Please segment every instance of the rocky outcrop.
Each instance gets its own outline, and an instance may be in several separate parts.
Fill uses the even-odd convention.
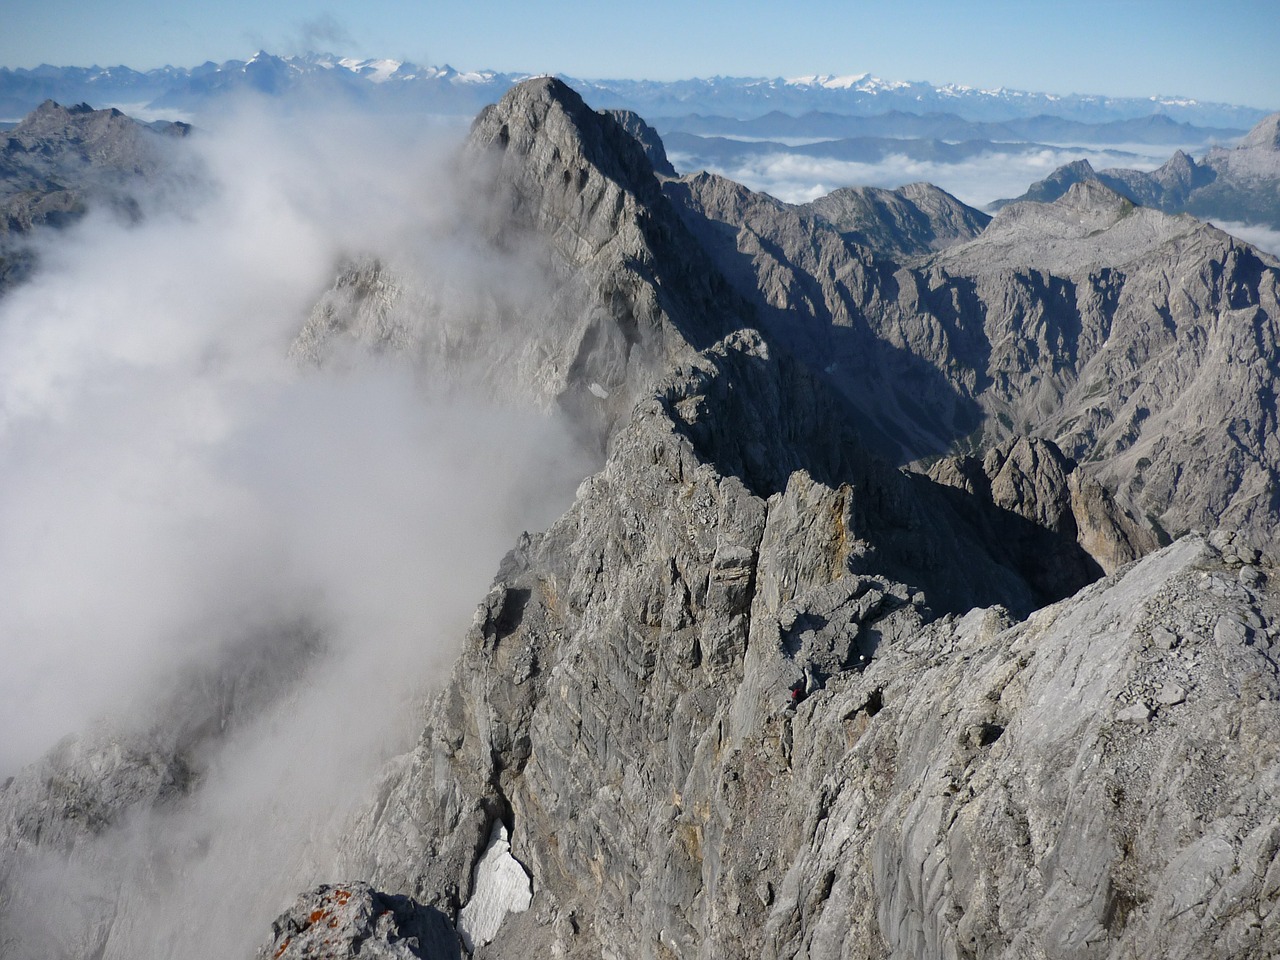
[[[655,173],[663,177],[676,177],[677,173],[667,157],[664,144],[657,132],[642,117],[630,110],[613,109],[601,112],[611,117],[629,134],[637,140],[643,148],[651,166]]]
[[[134,220],[141,214],[138,195],[146,179],[158,177],[167,159],[164,140],[185,136],[191,128],[185,123],[170,123],[148,128],[115,109],[94,110],[85,103],[68,108],[48,99],[0,138],[0,293],[28,275],[34,263],[31,253],[14,242],[35,228],[66,226],[82,217],[91,204],[100,204]]]
[[[917,183],[890,190],[871,187],[852,187],[842,188],[800,207],[804,212],[821,216],[854,243],[869,247],[896,259],[917,256],[940,250],[955,243],[972,239],[982,232],[991,218],[931,184]]]
[[[1074,462],[1066,458],[1051,441],[1035,438],[1013,438],[989,450],[982,458],[964,456],[939,459],[927,469],[928,476],[937,482],[957,489],[994,508],[991,515],[1011,526],[1003,536],[992,536],[1009,543],[1024,539],[1013,562],[1022,571],[1037,571],[1047,593],[1073,593],[1075,584],[1095,577],[1097,569],[1108,574],[1156,549],[1159,541],[1149,529],[1119,508],[1099,483],[1081,477]],[[1055,584],[1065,572],[1075,570],[1072,580]],[[1013,521],[1014,516],[1030,522],[1030,526]]]
[[[1280,114],[1271,114],[1256,125],[1234,148],[1213,147],[1199,163],[1181,150],[1157,170],[1151,172],[1126,169],[1109,169],[1095,172],[1087,160],[1076,161],[1059,168],[1015,200],[1000,200],[990,205],[993,211],[1019,201],[1054,202],[1076,183],[1099,182],[1134,202],[1170,213],[1189,212],[1200,218],[1261,224],[1280,229],[1280,144],[1275,133],[1280,126]]]
[[[363,882],[335,885],[323,885],[301,896],[296,903],[272,924],[272,940],[258,952],[258,960],[303,960],[308,957],[341,960],[358,957],[364,960],[458,960],[462,954],[451,924],[439,912],[417,904],[407,897],[382,893]]]

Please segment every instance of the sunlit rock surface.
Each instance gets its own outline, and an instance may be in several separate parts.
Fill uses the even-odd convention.
[[[571,412],[606,455],[567,513],[543,532],[524,535],[502,563],[414,750],[392,762],[346,829],[333,875],[366,882],[315,888],[277,921],[264,955],[425,956],[421,917],[462,930],[478,957],[1268,957],[1280,936],[1280,685],[1276,669],[1274,344],[1277,270],[1251,249],[1200,223],[1134,208],[1099,186],[1073,190],[1057,204],[1012,206],[977,236],[903,267],[860,245],[827,221],[709,175],[658,179],[629,119],[596,114],[558,80],[523,83],[476,121],[467,155],[490,190],[483,211],[490,241],[535,244],[535,261],[565,282],[551,320],[507,341],[493,334],[520,315],[503,305],[475,337],[490,371]],[[391,271],[370,260],[352,266],[320,301],[293,349],[302,361],[324,365],[351,348],[416,354],[429,370],[442,343]],[[141,883],[110,892],[47,949],[14,956],[135,957],[130,900],[147,896]],[[31,809],[62,795],[62,781],[33,768],[0,797],[7,849],[43,842],[22,832]],[[1155,550],[1158,538],[1195,524],[1223,527]],[[91,859],[110,849],[90,832],[72,855]],[[929,458],[934,479],[896,466]],[[78,777],[101,759],[70,755]],[[142,808],[161,798],[150,785],[135,798]],[[11,884],[0,907],[23,903]]]

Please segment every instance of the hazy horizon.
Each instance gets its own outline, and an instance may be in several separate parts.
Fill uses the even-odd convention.
[[[37,7],[13,10],[0,44],[0,63],[9,67],[123,65],[140,70],[247,58],[260,48],[281,55],[322,49],[359,59],[381,58],[509,73],[556,73],[586,79],[647,79],[663,81],[721,76],[770,77],[871,74],[884,79],[1035,92],[1123,97],[1181,97],[1267,109],[1280,107],[1280,67],[1272,53],[1280,40],[1280,24],[1271,5],[1259,0],[1228,0],[1211,8],[1184,0],[1174,2],[1081,0],[1065,16],[1062,8],[991,0],[963,6],[932,0],[890,10],[866,3],[808,2],[783,17],[764,3],[710,3],[691,7],[658,0],[641,17],[625,10],[604,10],[572,0],[520,4],[507,0],[472,9],[379,0],[350,12],[291,0],[263,9],[241,1],[175,10],[155,0],[126,0],[107,9],[78,0],[53,0]]]

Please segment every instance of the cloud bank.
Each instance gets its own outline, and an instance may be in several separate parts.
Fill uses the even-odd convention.
[[[0,301],[0,596],[0,778],[18,775],[10,791],[41,787],[43,767],[22,769],[69,734],[166,751],[178,744],[199,783],[188,801],[136,815],[80,845],[72,860],[38,855],[10,865],[7,955],[56,955],[52,943],[78,944],[120,906],[104,956],[245,956],[269,931],[268,921],[308,883],[322,881],[339,821],[364,795],[381,763],[413,742],[424,696],[444,675],[499,561],[521,530],[541,528],[561,512],[590,464],[560,421],[533,408],[498,404],[464,375],[439,389],[401,356],[349,354],[342,363],[316,370],[288,359],[290,344],[345,256],[394,250],[396,267],[425,288],[448,277],[449,291],[437,306],[464,318],[530,295],[530,265],[511,262],[465,234],[465,203],[448,161],[456,141],[435,130],[392,130],[349,118],[280,116],[247,107],[191,140],[205,172],[201,187],[160,199],[142,225],[133,228],[99,215],[45,243],[39,273]]]
[[[1260,225],[1229,221],[1215,221],[1215,225],[1221,229],[1252,244],[1262,250],[1275,256],[1280,256],[1280,231]]]
[[[1125,154],[1103,148],[1087,151],[1052,148],[1017,154],[985,154],[961,163],[940,163],[893,156],[874,164],[849,162],[782,152],[760,156],[749,156],[711,171],[790,203],[805,203],[846,186],[874,186],[892,189],[910,183],[923,181],[935,184],[970,205],[981,208],[998,199],[1015,197],[1062,165],[1086,157],[1096,169],[1119,166],[1147,170],[1157,168],[1168,156]],[[676,152],[669,155],[674,166],[683,173],[698,168],[691,158]]]

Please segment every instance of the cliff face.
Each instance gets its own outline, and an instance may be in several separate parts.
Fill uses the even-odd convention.
[[[450,913],[492,892],[475,862],[501,823],[530,885],[477,955],[649,956],[1056,956],[1261,956],[1275,929],[1273,867],[1280,814],[1265,796],[1279,768],[1272,744],[1280,694],[1271,648],[1276,598],[1260,569],[1198,538],[1184,540],[1017,624],[998,607],[935,619],[937,613],[995,599],[1015,603],[1029,564],[991,565],[978,522],[947,505],[934,487],[879,467],[838,419],[843,397],[753,332],[735,332],[672,372],[614,435],[606,468],[582,486],[575,508],[545,534],[524,540],[503,565],[417,750],[392,772],[348,843],[346,871]],[[1142,531],[1070,474],[1070,465],[1053,447],[1021,443],[988,456],[963,509],[987,503],[1035,528],[1087,540],[1102,522]],[[725,200],[791,216],[768,201],[729,190]],[[1230,873],[1236,885],[1217,893],[1209,877]],[[1116,564],[1153,546],[1143,540]]]
[[[1279,634],[1269,535],[1275,509],[1245,490],[1272,471],[1275,268],[1209,227],[1118,206],[1108,194],[1077,191],[1060,205],[1011,207],[979,236],[905,268],[859,246],[829,221],[713,177],[656,178],[635,118],[596,114],[558,80],[523,83],[476,121],[466,154],[481,229],[469,240],[524,253],[552,279],[551,305],[526,316],[519,302],[491,304],[460,344],[425,297],[380,261],[353,265],[319,303],[293,349],[300,358],[329,364],[351,343],[407,351],[431,371],[466,351],[489,382],[569,411],[605,451],[603,469],[583,482],[571,509],[545,532],[524,536],[503,562],[415,749],[392,763],[346,828],[331,878],[280,915],[261,956],[363,956],[604,957],[1265,957],[1280,936],[1280,682],[1272,646]],[[243,710],[214,683],[193,729],[149,740],[84,741],[0,790],[5,850],[3,917],[37,908],[41,887],[23,888],[17,864],[54,846],[67,863],[102,863],[134,813],[190,803],[201,785],[181,761]],[[146,943],[131,910],[168,876],[161,857],[147,876],[123,879],[42,943],[3,941],[12,956],[125,957],[182,946]],[[1160,550],[1139,508],[1149,501],[1164,516],[1239,518],[1243,533],[1186,537]],[[938,459],[927,478],[876,456],[950,452],[967,435],[983,456]],[[314,640],[303,631],[294,655],[250,671],[268,700]],[[1116,500],[1107,491],[1136,449],[1154,452]],[[1148,405],[1123,445],[1108,432],[1132,404]]]
[[[1274,423],[1279,273],[1271,259],[1206,224],[1136,206],[1098,183],[1078,184],[1054,204],[1021,203],[1005,208],[980,235],[906,267],[881,261],[818,218],[718,177],[701,174],[668,183],[667,190],[735,287],[755,303],[762,330],[803,357],[862,412],[862,434],[882,454],[897,462],[928,461],[942,454],[983,450],[1017,435],[1033,435],[1053,441],[1092,478],[1114,492],[1123,509],[1172,535],[1223,524],[1246,531],[1260,545],[1275,546],[1276,437]]]

